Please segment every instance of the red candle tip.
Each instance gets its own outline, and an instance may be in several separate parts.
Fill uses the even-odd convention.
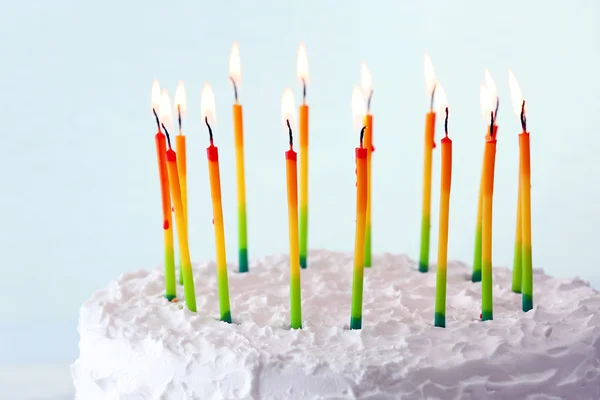
[[[169,228],[169,222],[168,220],[164,220],[163,227],[164,230],[168,230]]]

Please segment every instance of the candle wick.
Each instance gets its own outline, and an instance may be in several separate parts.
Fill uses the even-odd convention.
[[[182,122],[181,113],[180,104],[178,104],[177,106],[178,114],[178,118],[179,132],[181,135],[182,126]]]
[[[497,102],[494,114],[494,119],[497,120],[497,115],[499,107],[499,97],[497,97]]]
[[[445,125],[444,123],[445,131],[445,136],[448,137],[448,124],[449,110],[447,106],[445,109]]]
[[[166,128],[164,124],[162,124],[162,127],[166,135],[167,140],[169,149],[170,150],[172,149],[171,145],[170,136],[167,129]]]
[[[490,131],[490,139],[495,139],[494,135],[493,134],[495,122],[495,116],[493,111],[491,111],[490,114],[491,114]]]
[[[437,86],[437,81],[436,84],[435,83],[431,93],[430,106],[430,112],[433,112],[433,109],[435,94]]]
[[[213,134],[212,129],[208,121],[208,117],[206,115],[205,119],[205,122],[207,126],[209,131],[209,136],[210,144],[212,147],[213,143]]]
[[[364,135],[366,128],[366,126],[363,126],[360,133],[360,147],[362,150],[363,146],[363,143]]]
[[[234,93],[235,103],[238,104],[238,91],[236,82],[234,78],[230,76],[230,79],[233,85]]]
[[[304,77],[302,77],[301,80],[302,80],[303,90],[303,103],[305,106],[306,102],[307,88],[306,82]]]
[[[293,150],[293,134],[292,129],[290,124],[289,119],[286,119],[286,123],[288,128],[289,134],[289,140],[290,150]]]
[[[522,103],[521,116],[520,116],[523,132],[527,132],[526,123],[525,105],[525,101],[524,99]]]
[[[371,102],[373,95],[373,89],[372,89],[369,94],[369,96],[367,102],[367,113],[370,113],[371,103]]]
[[[156,119],[156,121],[159,133],[161,130],[159,118],[155,109],[153,108],[152,110]]]

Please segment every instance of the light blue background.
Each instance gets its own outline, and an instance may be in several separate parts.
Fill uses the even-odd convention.
[[[2,256],[0,363],[69,362],[77,356],[75,327],[79,305],[95,291],[126,271],[157,266],[162,260],[161,210],[154,143],[155,124],[150,111],[150,89],[154,77],[173,95],[178,79],[185,81],[190,109],[183,129],[188,138],[189,216],[192,259],[199,261],[215,258],[206,157],[207,135],[200,118],[200,96],[203,83],[209,81],[215,90],[217,113],[216,143],[220,148],[227,249],[230,262],[236,262],[236,193],[231,108],[234,96],[226,73],[232,41],[240,44],[243,80],[239,96],[244,107],[249,245],[250,258],[287,251],[284,158],[287,138],[280,125],[280,101],[284,89],[291,86],[299,103],[301,92],[296,79],[296,54],[300,41],[306,42],[310,69],[310,188],[309,247],[351,251],[354,232],[354,148],[359,138],[352,128],[350,101],[353,83],[359,83],[360,62],[365,60],[372,73],[374,87],[373,250],[419,254],[423,129],[427,103],[423,79],[423,52],[428,50],[453,112],[449,128],[454,142],[454,169],[451,204],[449,257],[471,263],[478,189],[485,129],[479,107],[479,86],[488,67],[499,90],[500,101],[494,213],[493,265],[512,266],[516,214],[519,123],[510,103],[507,68],[513,68],[528,102],[532,149],[532,210],[534,265],[555,276],[578,276],[598,282],[599,173],[600,125],[600,5],[594,0],[568,2],[376,1],[160,1],[38,1],[4,3],[0,14],[2,139],[0,252]],[[431,260],[436,259],[439,150],[434,153]]]

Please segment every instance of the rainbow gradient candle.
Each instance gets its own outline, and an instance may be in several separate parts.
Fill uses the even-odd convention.
[[[424,147],[423,183],[422,206],[421,237],[420,247],[419,272],[427,272],[429,263],[430,237],[430,220],[431,198],[432,164],[432,154],[435,147],[434,136],[435,138],[435,121],[436,115],[433,108],[434,98],[437,82],[432,64],[427,52],[424,57],[425,62],[424,66],[425,76],[426,93],[430,98],[430,110],[426,115],[425,124]]]
[[[475,239],[474,258],[472,274],[472,282],[480,282],[482,279],[482,232],[483,210],[483,191],[485,183],[484,174],[487,146],[484,146],[484,154],[482,164],[478,203]],[[480,96],[481,108],[486,127],[485,141],[487,142],[490,138],[490,131],[488,123],[490,115],[490,108],[489,95],[497,99],[497,93],[495,85],[489,73],[486,68],[485,73],[486,84],[481,84]],[[494,138],[497,133],[497,125],[494,125],[492,134]],[[498,103],[496,100],[496,112]]]
[[[175,107],[178,117],[178,133],[175,138],[175,143],[177,158],[177,165],[179,176],[179,180],[181,188],[181,192],[183,211],[183,221],[185,225],[185,229],[189,236],[188,225],[188,218],[187,183],[187,173],[186,150],[186,138],[183,134],[182,127],[182,118],[185,114],[187,109],[186,95],[185,88],[182,81],[179,81],[175,93]],[[180,267],[180,284],[184,285],[183,278],[183,268]]]
[[[438,240],[438,251],[436,281],[436,295],[434,321],[434,326],[439,327],[446,327],[446,300],[447,278],[447,250],[448,246],[449,212],[451,187],[452,165],[452,142],[448,135],[448,119],[449,115],[445,92],[439,83],[436,92],[436,104],[439,110],[445,110],[445,136],[441,141],[441,172],[440,195],[439,227]]]
[[[493,320],[493,294],[492,271],[492,230],[493,196],[495,168],[496,146],[495,122],[498,108],[498,99],[496,90],[490,75],[486,69],[486,79],[487,101],[490,118],[489,133],[489,137],[486,142],[484,165],[484,180],[482,202],[482,281],[482,310],[481,317],[483,321],[489,320]]]
[[[222,206],[219,163],[218,148],[214,145],[212,127],[216,124],[215,103],[213,91],[210,85],[206,83],[203,88],[201,100],[201,113],[203,121],[206,123],[209,133],[210,146],[207,149],[207,153],[210,183],[213,211],[216,255],[218,292],[221,321],[232,323],[231,315],[228,282],[225,241],[224,224]]]
[[[522,296],[522,309],[525,313],[533,308],[533,282],[532,259],[531,230],[531,200],[530,193],[531,189],[530,176],[530,134],[527,130],[526,121],[526,109],[525,104],[520,87],[512,71],[509,69],[509,82],[513,106],[517,114],[520,118],[522,131],[519,135],[520,161],[519,197],[521,233],[522,243],[522,284],[521,288]]]
[[[248,272],[248,256],[247,233],[246,199],[245,182],[244,149],[243,120],[243,114],[242,107],[238,102],[238,92],[241,82],[241,67],[239,49],[237,42],[233,43],[229,61],[229,77],[234,89],[235,103],[233,106],[233,119],[236,161],[237,183],[238,215],[238,257],[239,265],[238,269],[240,273]]]
[[[167,126],[172,127],[171,103],[167,91],[163,89],[161,97],[161,123],[164,131],[167,137],[168,149],[166,153],[167,169],[169,177],[170,190],[175,212],[177,235],[181,261],[181,268],[183,269],[184,281],[184,289],[186,305],[190,311],[196,312],[196,302],[193,275],[189,249],[188,236],[186,228],[182,197],[178,171],[176,153],[172,150],[170,138],[168,133]]]
[[[372,198],[372,152],[374,151],[373,142],[373,116],[371,113],[371,102],[373,93],[372,84],[372,77],[367,67],[365,61],[361,65],[361,83],[363,95],[366,100],[367,108],[364,120],[365,131],[364,138],[364,146],[367,152],[367,164],[366,168],[367,180],[367,198],[365,232],[364,267],[371,267],[372,245],[372,224],[371,220]]]
[[[306,48],[303,42],[299,47],[297,59],[297,76],[303,91],[302,102],[299,108],[299,118],[300,172],[300,211],[299,215],[300,253],[300,262],[301,268],[307,268],[308,238],[308,153],[309,131],[309,108],[306,102],[306,97],[307,87],[309,83],[309,73]]]
[[[159,177],[160,181],[163,222],[162,226],[164,239],[165,284],[166,298],[170,301],[176,298],[175,260],[174,259],[174,242],[172,226],[171,205],[171,201],[169,191],[169,183],[166,159],[166,137],[161,131],[159,117],[157,113],[160,112],[161,95],[159,83],[155,80],[152,86],[152,110],[154,114],[158,128],[158,132],[155,136]]]
[[[288,206],[288,216],[290,259],[290,325],[292,329],[302,329],[301,294],[300,260],[298,218],[298,193],[297,170],[297,155],[293,148],[293,135],[292,126],[295,120],[294,111],[295,107],[293,94],[290,89],[286,89],[283,94],[281,108],[283,125],[289,134],[289,150],[285,152],[286,164],[286,175]]]
[[[518,198],[517,203],[517,213],[516,224],[515,241],[513,263],[512,285],[511,286],[513,292],[517,293],[521,293],[522,283],[522,254],[523,248],[522,231],[521,192],[520,184],[521,186],[522,165],[519,160]]]
[[[350,329],[361,329],[362,323],[363,293],[364,270],[365,236],[366,219],[368,195],[367,190],[367,165],[368,153],[367,149],[363,147],[363,137],[367,128],[363,126],[360,133],[360,147],[355,149],[355,157],[357,181],[356,182],[356,218],[353,278],[352,285],[352,299],[351,308]],[[363,96],[359,88],[355,85],[352,95],[352,108],[355,125],[355,129],[362,124],[366,110]]]

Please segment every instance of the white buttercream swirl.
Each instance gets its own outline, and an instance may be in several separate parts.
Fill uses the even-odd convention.
[[[80,309],[80,358],[71,366],[78,399],[396,399],[403,398],[518,399],[533,395],[575,399],[600,399],[600,294],[578,279],[553,279],[539,270],[534,271],[534,309],[527,313],[520,312],[521,296],[510,291],[511,272],[505,268],[494,268],[494,321],[480,322],[480,285],[469,282],[469,267],[456,261],[448,264],[447,329],[434,328],[435,268],[425,274],[418,272],[416,263],[405,256],[386,254],[374,257],[373,267],[365,270],[363,330],[348,331],[351,299],[352,255],[316,250],[309,255],[308,269],[302,271],[303,330],[289,330],[289,264],[287,256],[272,256],[250,264],[250,274],[229,273],[233,325],[219,321],[215,263],[194,266],[198,313],[189,312],[182,301],[170,304],[164,297],[164,276],[161,269],[124,274],[106,288],[95,293]],[[178,299],[183,299],[183,288],[178,287]]]

